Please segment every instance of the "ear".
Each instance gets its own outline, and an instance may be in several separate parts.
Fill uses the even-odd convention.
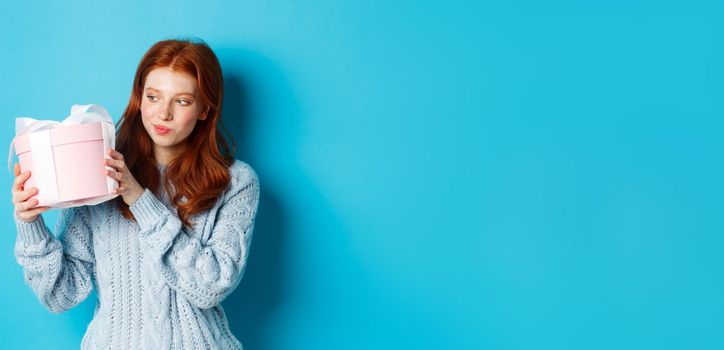
[[[200,120],[204,120],[208,117],[208,113],[210,109],[210,107],[207,107],[205,111],[204,111],[200,114],[198,119]]]

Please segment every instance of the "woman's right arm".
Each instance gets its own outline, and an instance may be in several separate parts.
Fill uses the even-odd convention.
[[[89,294],[92,289],[92,273],[95,260],[93,255],[90,216],[87,206],[61,209],[56,228],[59,238],[55,238],[48,229],[40,215],[48,207],[36,208],[31,207],[37,204],[31,196],[37,194],[37,188],[23,190],[23,186],[30,173],[21,174],[16,163],[15,180],[13,187],[13,201],[15,205],[15,221],[17,229],[17,238],[14,252],[17,262],[22,266],[25,281],[31,288],[44,306],[53,313],[63,312],[81,303]]]

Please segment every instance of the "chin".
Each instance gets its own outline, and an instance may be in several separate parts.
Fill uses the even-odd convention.
[[[173,141],[171,141],[167,139],[160,139],[156,137],[151,137],[153,143],[159,146],[167,147],[173,145]]]
[[[163,147],[171,147],[175,145],[175,143],[164,140],[165,141],[157,142],[156,143],[157,145]]]

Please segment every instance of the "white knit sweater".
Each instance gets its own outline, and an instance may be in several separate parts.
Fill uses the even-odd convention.
[[[98,298],[93,319],[87,329],[81,344],[82,349],[241,349],[242,345],[231,333],[220,302],[236,288],[244,273],[258,206],[260,189],[257,174],[247,163],[237,160],[230,168],[231,184],[211,209],[192,217],[193,231],[183,227],[165,192],[158,197],[147,189],[129,208],[138,222],[124,218],[112,202],[106,202],[98,205],[61,209],[53,236],[40,216],[29,224],[15,218],[18,233],[15,249],[16,259],[23,269],[25,280],[42,303],[53,313],[63,312],[81,303],[95,286]]]

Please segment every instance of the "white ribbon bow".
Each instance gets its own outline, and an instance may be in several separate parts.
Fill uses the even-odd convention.
[[[106,125],[102,128],[104,137],[109,140],[111,145],[115,145],[115,134],[113,121],[108,112],[104,107],[94,104],[89,104],[85,105],[72,105],[70,115],[61,122],[49,120],[38,120],[26,117],[16,118],[16,135],[11,144],[9,149],[8,164],[8,170],[11,170],[14,150],[15,139],[19,136],[38,131],[50,129],[61,126],[67,126],[98,122],[110,124],[110,128]]]

